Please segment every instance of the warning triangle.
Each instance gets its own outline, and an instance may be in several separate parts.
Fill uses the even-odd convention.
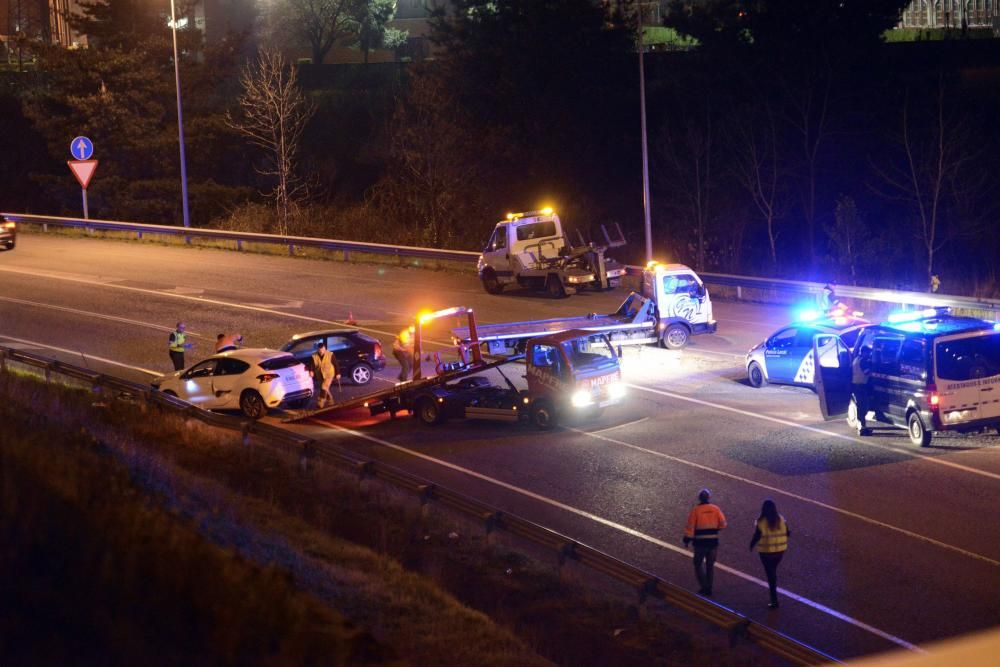
[[[90,181],[98,165],[98,160],[81,160],[77,161],[68,161],[67,163],[83,189],[87,189]]]

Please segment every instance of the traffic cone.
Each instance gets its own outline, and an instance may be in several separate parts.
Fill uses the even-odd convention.
[[[353,312],[349,311],[349,316],[347,320],[346,319],[346,324],[351,325],[356,325],[357,323],[353,316]]]

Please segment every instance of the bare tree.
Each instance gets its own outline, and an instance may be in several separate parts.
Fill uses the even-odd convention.
[[[315,106],[303,94],[298,85],[296,70],[287,64],[279,52],[263,50],[255,61],[244,68],[240,78],[243,92],[239,99],[240,115],[227,114],[227,124],[249,138],[250,142],[267,151],[265,166],[257,169],[259,173],[276,179],[276,185],[268,195],[275,201],[280,235],[287,233],[289,221],[297,209],[298,203],[308,195],[306,183],[296,175],[296,158],[303,131],[315,111]]]
[[[924,254],[923,268],[928,285],[935,272],[936,253],[960,232],[961,216],[959,212],[969,196],[970,184],[982,183],[982,179],[967,173],[966,166],[977,158],[977,151],[972,148],[969,126],[964,118],[950,117],[946,105],[946,91],[943,76],[939,74],[933,102],[926,109],[927,114],[921,123],[911,106],[909,89],[904,93],[901,111],[900,158],[897,162],[873,166],[882,183],[873,187],[879,194],[906,204],[913,215]]]
[[[732,169],[737,179],[750,196],[766,227],[769,244],[769,255],[772,271],[777,269],[776,242],[778,235],[776,225],[779,214],[781,187],[778,166],[778,141],[773,111],[770,104],[765,103],[759,114],[753,114],[753,122],[738,122],[733,124],[735,137],[733,142],[734,156]],[[757,117],[762,115],[765,122],[756,122]]]
[[[271,12],[272,29],[278,30],[296,41],[309,46],[314,64],[321,65],[332,48],[339,44],[349,44],[357,41],[359,32],[358,13],[368,0],[287,0],[285,4],[276,5]]]

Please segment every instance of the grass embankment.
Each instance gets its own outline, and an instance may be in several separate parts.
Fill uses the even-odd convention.
[[[262,446],[242,446],[238,436],[125,402],[95,403],[91,393],[0,373],[0,422],[5,428],[0,453],[5,575],[18,574],[3,585],[6,613],[0,627],[0,662],[23,658],[54,664],[76,655],[113,656],[107,662],[240,662],[307,663],[318,654],[327,662],[433,665],[645,664],[739,665],[771,662],[751,645],[730,649],[727,636],[669,610],[637,610],[629,593],[589,592],[559,578],[552,568],[474,536],[470,526],[446,515],[423,517],[417,505],[387,489],[361,489],[356,478],[322,466],[303,471],[296,458]]]

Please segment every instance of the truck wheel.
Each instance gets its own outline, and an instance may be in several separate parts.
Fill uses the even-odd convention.
[[[664,348],[676,350],[684,348],[687,344],[690,336],[689,330],[684,325],[677,323],[673,323],[666,328],[661,338],[661,344]]]
[[[546,291],[551,298],[560,299],[567,296],[566,292],[561,280],[558,276],[553,274],[549,276],[546,285]]]
[[[553,405],[548,400],[539,400],[534,403],[531,410],[531,418],[534,425],[541,430],[551,430],[555,428],[558,422],[557,416]]]
[[[495,295],[500,294],[504,288],[503,284],[499,282],[498,278],[493,270],[485,270],[482,276],[483,287],[487,293]]]
[[[916,411],[911,411],[907,417],[907,428],[910,440],[914,444],[923,447],[927,446],[931,443],[932,434],[925,427],[919,415]]]
[[[748,369],[748,381],[752,387],[759,388],[766,386],[768,382],[762,368],[758,362],[754,361],[749,364]]]
[[[413,414],[423,423],[427,425],[435,425],[441,423],[442,417],[440,407],[436,400],[431,397],[423,397],[417,400]]]

